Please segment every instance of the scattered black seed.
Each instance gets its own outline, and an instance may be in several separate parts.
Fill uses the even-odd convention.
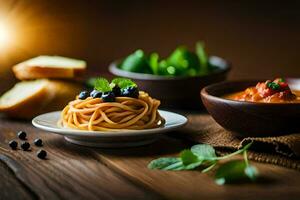
[[[78,97],[79,99],[84,100],[90,96],[89,92],[87,91],[84,91],[80,92],[80,93]]]
[[[27,136],[26,132],[22,131],[19,131],[17,134],[18,138],[22,140],[26,140],[26,136]]]
[[[139,94],[139,91],[137,87],[127,87],[129,88],[122,89],[121,92],[121,96],[131,97],[136,98],[138,98]]]
[[[43,141],[40,139],[38,138],[34,140],[34,144],[37,146],[43,146]]]
[[[21,148],[25,151],[26,151],[30,148],[30,144],[27,142],[22,142],[21,144]]]
[[[115,100],[115,96],[113,92],[111,90],[110,92],[106,92],[102,94],[101,99],[102,97],[103,102],[114,102]]]
[[[102,94],[102,92],[95,90],[93,90],[90,94],[91,97],[96,98],[101,98]]]
[[[44,150],[39,150],[37,153],[37,157],[41,159],[45,159],[47,155],[47,152]]]
[[[18,143],[15,141],[13,140],[9,142],[9,146],[13,149],[17,149]]]

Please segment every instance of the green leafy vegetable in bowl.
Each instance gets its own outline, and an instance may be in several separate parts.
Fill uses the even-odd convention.
[[[160,58],[158,53],[152,53],[149,55],[145,54],[143,50],[139,49],[134,52],[127,57],[120,63],[118,67],[123,70],[131,72],[151,74],[157,75],[168,76],[191,76],[206,75],[210,73],[217,67],[210,63],[204,48],[204,44],[201,42],[196,43],[196,52],[189,51],[185,46],[179,46],[172,52],[170,56],[164,59]]]
[[[249,143],[242,148],[230,154],[223,156],[217,156],[215,150],[211,145],[205,144],[200,144],[192,146],[191,149],[186,149],[181,152],[179,157],[167,157],[159,158],[150,162],[148,166],[149,169],[170,170],[178,171],[181,170],[190,170],[200,168],[202,173],[206,173],[218,165],[218,161],[225,160],[234,156],[238,154],[243,154],[244,158],[244,161],[238,160],[231,160],[220,165],[217,170],[215,174],[215,180],[216,184],[221,185],[229,183],[233,183],[243,181],[253,181],[257,178],[258,174],[257,169],[253,166],[249,164],[247,156],[247,150],[251,145],[253,143]]]
[[[149,65],[148,62],[148,57],[141,49],[137,50],[132,54],[125,58],[122,63],[121,66],[122,69],[127,71],[145,73],[150,73],[150,71],[149,67],[144,67]]]

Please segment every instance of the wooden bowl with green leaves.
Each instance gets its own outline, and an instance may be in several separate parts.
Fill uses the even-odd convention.
[[[109,70],[113,75],[132,79],[134,81],[138,84],[140,89],[145,91],[155,98],[160,99],[163,107],[180,108],[188,108],[190,109],[202,107],[200,92],[202,88],[208,85],[225,80],[231,67],[228,61],[216,56],[206,56],[204,49],[204,45],[201,43],[197,43],[196,48],[196,52],[189,51],[186,47],[180,46],[173,51],[170,56],[164,59],[160,59],[158,53],[152,53],[148,55],[141,50],[136,51],[125,58],[114,62],[109,65]]]

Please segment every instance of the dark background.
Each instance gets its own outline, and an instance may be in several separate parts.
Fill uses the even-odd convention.
[[[15,35],[14,46],[0,51],[0,83],[4,84],[13,77],[10,71],[12,65],[28,58],[42,54],[54,54],[84,59],[88,62],[88,66],[91,71],[104,72],[111,61],[124,56],[139,48],[149,51],[157,51],[164,56],[168,55],[177,45],[184,44],[193,50],[195,41],[204,40],[210,54],[218,55],[232,62],[233,68],[230,74],[230,79],[265,78],[281,76],[300,77],[299,63],[300,25],[300,1],[192,1],[188,0],[182,1],[141,1],[91,0],[87,1],[38,0],[34,1],[8,0],[0,0],[0,20],[6,18],[13,24]]]

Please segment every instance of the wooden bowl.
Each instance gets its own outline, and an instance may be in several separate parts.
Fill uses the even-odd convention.
[[[209,61],[213,61],[218,64],[218,69],[208,75],[203,76],[187,77],[169,77],[149,74],[137,73],[125,71],[119,68],[118,67],[119,62],[114,62],[109,65],[109,70],[113,75],[123,77],[129,78],[135,81],[139,86],[140,90],[143,90],[149,93],[153,97],[161,100],[162,107],[175,108],[185,108],[189,109],[202,108],[201,99],[199,95],[199,91],[204,87],[211,84],[225,80],[230,69],[230,64],[226,61],[220,57],[212,56]]]
[[[300,131],[299,119],[300,115],[300,103],[259,103],[240,101],[230,100],[222,98],[223,95],[241,91],[251,86],[255,86],[258,81],[232,81],[215,84],[205,87],[201,92],[202,101],[208,111],[216,121],[218,123],[226,129],[234,132],[241,136],[262,136],[283,135]],[[300,79],[286,79],[292,89],[296,90],[300,90]]]

